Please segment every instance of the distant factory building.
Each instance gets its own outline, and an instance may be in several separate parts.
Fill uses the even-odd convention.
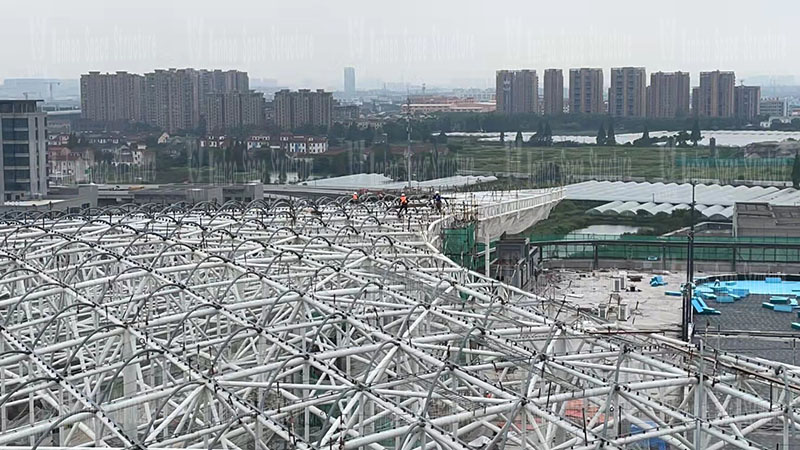
[[[760,114],[772,117],[775,116],[780,117],[784,117],[789,115],[788,103],[785,99],[775,98],[769,98],[760,100]]]
[[[748,120],[752,120],[760,115],[760,106],[761,88],[758,86],[735,86],[735,115],[739,118]]]

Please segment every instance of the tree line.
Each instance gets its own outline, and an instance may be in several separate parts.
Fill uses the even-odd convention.
[[[568,114],[545,116],[534,114],[504,114],[496,113],[443,113],[425,118],[424,121],[432,130],[450,132],[499,132],[513,130],[519,130],[525,132],[534,132],[548,123],[554,133],[591,133],[610,120],[607,114]],[[617,132],[642,132],[647,126],[652,130],[678,131],[690,129],[696,120],[702,129],[736,129],[750,125],[749,121],[739,118],[697,118],[693,117],[661,118],[629,117],[625,118],[614,118],[614,125]]]

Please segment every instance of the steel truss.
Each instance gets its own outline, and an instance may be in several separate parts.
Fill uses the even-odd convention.
[[[424,206],[399,220],[390,202],[374,199],[358,204],[326,199],[315,203],[280,201],[243,204],[114,208],[69,215],[5,216],[0,230],[0,447],[222,448],[231,449],[425,449],[524,448],[543,449],[646,448],[654,437],[680,449],[764,448],[763,436],[777,436],[787,449],[800,425],[797,404],[800,369],[764,360],[704,350],[664,336],[638,334],[594,322],[566,304],[556,304],[458,267],[432,247],[430,232],[442,221]]]

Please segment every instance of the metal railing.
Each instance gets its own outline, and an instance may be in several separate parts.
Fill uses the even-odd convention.
[[[561,201],[564,197],[564,189],[560,187],[543,190],[533,196],[529,196],[503,201],[499,203],[482,206],[478,208],[479,221],[486,220],[505,215],[514,214],[533,208],[556,201]]]
[[[563,187],[544,189],[533,194],[489,204],[483,205],[475,200],[455,202],[447,207],[445,213],[441,218],[431,222],[426,231],[427,242],[434,243],[439,239],[442,231],[458,221],[476,220],[481,221],[521,212],[563,199],[565,194]]]
[[[563,235],[548,234],[544,235],[532,235],[528,236],[532,243],[539,242],[548,242],[561,241],[565,242],[574,241],[599,241],[620,242],[667,243],[686,243],[688,239],[684,236],[646,236],[630,234],[624,234],[620,235],[612,234],[569,234]],[[695,236],[695,243],[728,244],[773,244],[800,245],[800,238],[792,237],[779,237],[775,236],[761,237],[735,237],[713,236]]]

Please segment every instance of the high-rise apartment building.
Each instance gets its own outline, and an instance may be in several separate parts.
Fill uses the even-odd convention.
[[[223,70],[204,70],[202,69],[197,71],[199,79],[199,90],[201,97],[207,93],[216,92],[245,92],[249,90],[249,78],[247,73],[235,70],[221,71]]]
[[[193,69],[158,69],[153,72],[145,74],[145,122],[169,132],[198,129],[200,123],[200,93],[199,72]]]
[[[733,117],[735,112],[734,90],[735,84],[735,72],[727,71],[700,72],[700,85],[698,91],[697,106],[696,115],[703,117]]]
[[[647,116],[655,118],[666,118],[685,117],[689,115],[690,105],[690,75],[686,72],[656,72],[651,74],[650,79],[650,85],[647,89]]]
[[[170,97],[170,88],[168,78],[162,69],[157,71],[145,74],[144,117],[144,122],[162,129],[169,129],[169,110],[171,106]]]
[[[119,71],[113,74],[108,73],[92,72],[82,75],[80,80],[81,96],[81,115],[83,119],[99,122],[142,122],[144,118],[143,111],[143,100],[144,78],[140,75]]]
[[[282,90],[276,93],[274,99],[275,121],[278,126],[285,130],[292,130],[306,125],[330,127],[332,122],[333,101],[331,93],[323,90],[312,91],[308,89],[302,89],[295,92],[287,90]]]
[[[604,114],[603,85],[603,71],[599,68],[580,68],[578,69],[570,69],[569,86],[569,107],[570,113],[576,114],[580,113],[585,114]]]
[[[247,109],[262,102],[249,89],[249,79],[246,71],[198,70],[189,68],[181,69],[156,70],[143,76],[124,72],[112,74],[102,74],[93,71],[81,77],[82,116],[89,120],[105,122],[143,122],[171,132],[197,129],[209,121],[209,114],[213,115],[212,119],[215,129],[237,128],[246,125],[262,123],[262,114],[240,116],[234,112],[242,109],[238,104],[248,104]],[[218,110],[209,113],[206,106],[215,104],[215,100],[209,100],[207,96],[213,94],[233,94],[240,94],[231,96],[228,108],[231,114],[216,114]],[[227,119],[233,120],[229,125]]]
[[[255,91],[245,91],[241,92],[213,92],[206,94],[203,107],[205,124],[205,129],[209,132],[223,132],[235,129],[241,129],[251,127],[259,127],[265,124],[265,100],[263,94]]]
[[[611,84],[609,88],[608,103],[609,101],[609,114],[614,117],[644,117],[646,113],[646,73],[645,68],[640,67],[611,68]]]
[[[538,78],[536,70],[499,70],[496,74],[496,111],[505,114],[530,113],[538,113],[539,109],[538,82]]]
[[[760,106],[761,88],[758,86],[736,86],[734,90],[735,116],[742,119],[748,120],[752,120],[760,115]]]
[[[564,104],[564,89],[563,74],[561,69],[546,69],[544,73],[544,115],[558,115],[563,114]]]
[[[242,121],[241,123],[243,127],[263,127],[266,123],[266,102],[263,94],[255,91],[249,91],[247,92],[239,93],[241,100],[241,111]]]
[[[0,152],[3,156],[0,160],[0,202],[41,198],[47,194],[47,167],[46,154],[47,150],[46,113],[39,111],[36,100],[0,100]]]
[[[222,72],[225,82],[225,86],[224,90],[227,92],[246,92],[250,90],[249,83],[249,77],[247,72],[232,70],[228,71],[214,71],[217,72]]]
[[[346,98],[352,99],[356,97],[356,92],[355,69],[352,67],[344,67],[344,93]]]
[[[199,119],[207,132],[222,132],[249,127],[262,126],[264,122],[265,105],[263,95],[250,90],[248,73],[234,70],[223,71],[219,70],[198,70],[198,77]]]
[[[226,109],[225,94],[221,93],[214,93],[212,92],[205,95],[203,108],[205,113],[204,118],[206,131],[210,133],[219,133],[224,131],[225,125]]]
[[[164,72],[168,75],[169,99],[169,108],[168,112],[169,122],[168,131],[172,132],[180,130],[190,130],[200,128],[200,112],[199,72],[193,69],[171,69]]]
[[[94,121],[105,121],[108,117],[108,107],[107,92],[104,81],[110,74],[101,74],[100,72],[94,71],[87,74],[82,74],[80,80],[81,108],[81,118]]]

